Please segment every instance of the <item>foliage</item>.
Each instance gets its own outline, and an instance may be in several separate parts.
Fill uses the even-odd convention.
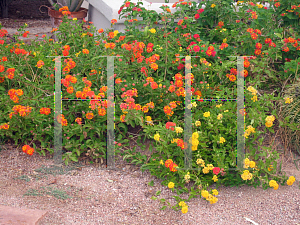
[[[54,122],[53,86],[59,77],[55,70],[55,57],[62,56],[62,97],[71,101],[64,100],[62,106],[63,118],[57,118],[62,125],[64,136],[62,145],[64,150],[63,158],[66,164],[70,161],[77,161],[81,155],[88,155],[95,159],[106,158],[106,139],[108,103],[107,70],[107,56],[114,56],[115,132],[116,139],[115,148],[117,153],[129,146],[127,138],[128,127],[142,126],[146,138],[154,139],[156,145],[149,160],[145,155],[135,153],[135,149],[126,151],[123,158],[142,165],[141,170],[148,170],[178,195],[174,197],[179,202],[173,209],[181,209],[184,214],[189,210],[179,195],[185,192],[189,193],[191,198],[200,195],[212,204],[217,202],[217,190],[208,191],[208,187],[213,183],[233,186],[246,185],[278,188],[278,183],[291,185],[295,181],[293,177],[288,178],[280,173],[276,161],[280,154],[270,147],[262,146],[262,134],[269,132],[274,133],[273,125],[279,121],[280,126],[287,125],[287,120],[279,120],[278,110],[274,105],[285,101],[279,92],[288,79],[296,79],[299,63],[300,37],[298,27],[294,26],[299,23],[299,1],[269,2],[274,11],[254,3],[242,4],[238,13],[233,10],[231,1],[204,1],[205,8],[195,2],[180,1],[172,6],[176,12],[172,13],[169,7],[161,6],[162,13],[144,9],[142,2],[134,3],[127,1],[120,9],[120,18],[125,18],[126,32],[122,33],[113,29],[116,19],[111,20],[111,29],[97,30],[91,23],[86,29],[74,19],[69,19],[66,14],[61,25],[52,31],[58,38],[57,42],[44,35],[42,42],[36,41],[29,45],[23,44],[17,37],[27,37],[26,25],[19,30],[19,34],[15,36],[17,43],[9,43],[6,37],[5,30],[1,30],[0,94],[1,102],[9,103],[0,105],[0,135],[6,140],[13,139],[15,143],[24,145],[22,149],[28,154],[33,154],[33,149],[44,156],[46,150],[53,154]],[[237,98],[237,81],[238,77],[244,77],[246,84],[244,92],[246,110],[237,112],[244,116],[245,155],[244,166],[245,170],[236,170],[236,124],[237,110],[236,101],[229,100]],[[188,137],[192,150],[191,168],[185,170],[185,146],[189,146],[184,137],[185,85],[187,75],[192,79],[192,105],[187,106],[192,109],[192,137]],[[244,56],[244,71],[238,71],[236,58],[228,56]],[[190,74],[185,74],[185,61],[187,54],[191,56]],[[278,92],[267,93],[270,86]],[[186,187],[187,183],[193,183],[191,190]],[[291,10],[285,14],[281,15],[282,10]],[[81,98],[88,101],[73,101]]]

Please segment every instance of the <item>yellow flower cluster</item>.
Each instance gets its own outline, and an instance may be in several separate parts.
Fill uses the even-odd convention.
[[[266,116],[268,117],[264,120],[266,121],[265,126],[267,127],[271,127],[273,124],[273,120],[274,122],[275,118],[272,114],[271,116]]]
[[[188,172],[185,176],[184,178],[186,183],[189,183],[190,179],[190,175],[189,174],[191,173]]]
[[[202,115],[205,117],[209,117],[210,116],[210,112],[208,112],[210,111],[206,112]]]
[[[215,183],[216,182],[218,181],[217,175],[214,175],[212,179]]]
[[[193,102],[192,105],[193,107],[197,107],[197,103],[195,102]]]
[[[293,98],[285,98],[285,103],[287,104],[291,104],[289,103],[293,102]]]
[[[205,163],[204,160],[199,158],[199,160],[198,158],[196,162],[198,165],[201,164],[201,167],[205,167]]]
[[[146,122],[149,124],[154,125],[154,124],[151,117],[150,116],[146,116]]]
[[[241,176],[242,179],[245,180],[251,180],[253,176],[248,170],[244,170],[242,175]]]
[[[210,170],[213,170],[214,166],[211,164],[207,164],[205,168],[204,160],[203,163],[201,162],[202,165],[200,166],[204,167],[202,171],[203,171],[204,174],[206,174],[210,172]]]
[[[277,190],[279,186],[275,180],[271,180],[269,183],[269,186],[274,188],[274,190]]]
[[[156,30],[153,28],[149,30],[151,33],[156,33]]]
[[[169,182],[168,185],[168,186],[170,189],[174,188],[175,184],[173,182]]]
[[[251,99],[252,101],[253,99],[253,102],[257,101],[257,97],[256,93],[257,95],[257,90],[255,89],[251,86],[250,86],[246,89],[251,92],[253,96]]]
[[[217,5],[213,4],[212,3],[211,8],[213,8]]]
[[[163,160],[160,160],[160,164],[163,165],[164,165],[164,164]]]
[[[188,208],[187,204],[183,201],[180,201],[179,204],[180,207],[182,207],[182,213],[184,214],[188,212]]]
[[[227,141],[222,137],[220,137],[220,139],[219,143],[222,144],[223,143]]]
[[[218,104],[220,105],[216,105],[216,107],[220,108],[222,105],[223,104]]]
[[[251,133],[255,133],[255,128],[253,128],[250,124],[249,127],[248,125],[244,135],[242,135],[246,137],[244,138],[248,138],[251,134]]]
[[[218,114],[217,119],[220,120],[224,117],[223,116],[222,114]]]
[[[195,124],[197,126],[201,126],[201,122],[200,121],[196,121]]]
[[[159,141],[160,137],[160,135],[158,133],[154,135],[154,139],[157,141]]]
[[[197,149],[197,147],[199,143],[198,139],[199,135],[198,132],[194,132],[192,135],[192,141],[191,139],[192,147],[192,151],[198,150]]]
[[[218,193],[218,191],[214,189],[212,192],[213,192],[213,195],[211,194],[208,194],[210,193],[206,190],[202,190],[201,193],[202,197],[203,197],[212,204],[216,203],[218,200],[215,196],[212,196],[215,195],[219,194]]]
[[[244,168],[248,169],[249,167],[253,168],[257,165],[256,164],[254,161],[250,161],[247,157],[244,161]]]
[[[182,131],[184,130],[180,127],[175,127],[175,130],[177,134],[184,132]]]
[[[290,176],[288,180],[287,179],[287,183],[289,186],[292,185],[295,181],[295,177],[294,176]]]
[[[273,165],[271,165],[268,167],[268,171],[272,171],[273,169]]]
[[[177,138],[175,139],[174,139],[170,142],[173,143],[178,143],[176,142],[180,139]]]

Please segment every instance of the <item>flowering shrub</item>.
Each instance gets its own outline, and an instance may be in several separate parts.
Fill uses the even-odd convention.
[[[278,183],[292,185],[295,180],[278,174],[276,161],[280,155],[270,147],[261,146],[264,138],[259,138],[261,134],[274,131],[273,126],[278,124],[278,114],[273,102],[286,101],[279,95],[269,94],[260,92],[271,87],[281,90],[281,84],[290,78],[295,78],[298,70],[300,48],[298,44],[300,40],[299,27],[293,25],[300,20],[291,14],[299,12],[300,1],[269,2],[276,12],[254,3],[242,4],[239,12],[234,12],[230,1],[205,1],[203,8],[194,2],[180,0],[172,6],[178,11],[172,13],[168,6],[161,6],[162,13],[146,10],[140,1],[136,4],[126,0],[119,11],[120,18],[125,18],[126,32],[122,33],[112,28],[118,19],[111,20],[111,30],[96,29],[91,22],[84,28],[66,13],[62,24],[51,32],[57,36],[58,42],[44,35],[42,42],[35,41],[30,45],[23,44],[18,38],[27,34],[25,25],[19,29],[19,33],[15,35],[16,43],[10,42],[4,29],[0,29],[0,83],[1,101],[9,104],[0,104],[0,135],[7,140],[11,139],[18,143],[24,144],[23,151],[30,155],[34,152],[45,155],[46,150],[53,154],[52,142],[54,136],[53,127],[54,111],[52,94],[55,81],[55,57],[62,56],[62,98],[67,99],[82,99],[88,101],[63,101],[62,117],[57,118],[63,129],[63,158],[67,164],[70,160],[77,161],[78,157],[85,154],[97,160],[106,157],[107,85],[107,60],[104,56],[114,56],[115,102],[115,131],[117,139],[116,152],[128,145],[126,135],[129,125],[142,127],[146,137],[155,139],[155,150],[148,162],[146,156],[137,155],[131,150],[124,151],[128,160],[131,156],[136,164],[143,164],[141,168],[164,180],[162,184],[167,186],[179,195],[184,192],[189,192],[191,197],[187,200],[177,197],[178,204],[172,208],[188,213],[187,201],[194,196],[200,195],[212,204],[217,202],[218,190],[208,191],[208,187],[214,183],[218,185],[248,185],[279,188]],[[236,144],[236,107],[236,101],[208,101],[203,99],[237,99],[237,76],[243,76],[246,82],[245,95],[245,109],[238,112],[245,117],[245,139],[246,157],[243,171],[229,170],[236,167]],[[192,114],[192,136],[190,140],[192,148],[192,170],[184,170],[185,146],[184,137],[185,63],[185,55],[192,55],[191,64],[192,95],[194,100],[191,106]],[[244,71],[238,72],[236,59],[228,61],[228,56],[244,56]],[[295,4],[288,14],[281,15],[281,10],[290,10],[287,2]],[[195,185],[189,190],[185,185],[189,183]],[[267,23],[268,19],[273,17],[273,23]]]

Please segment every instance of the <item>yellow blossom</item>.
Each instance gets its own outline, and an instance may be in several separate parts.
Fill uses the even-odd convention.
[[[213,195],[218,195],[218,191],[215,189],[213,189],[212,192]]]
[[[216,175],[214,175],[212,179],[214,182],[218,181],[218,179]]]
[[[202,115],[205,117],[209,117],[210,116],[210,112],[206,112]]]
[[[195,124],[197,126],[201,126],[201,122],[200,121],[196,121]]]
[[[216,107],[220,108],[222,105],[223,104],[218,104],[220,105],[216,105]]]
[[[196,163],[199,164],[203,164],[204,162],[204,160],[202,159],[197,159]]]
[[[211,8],[213,8],[217,5],[213,4],[212,3]]]
[[[179,204],[179,206],[183,206],[181,207],[187,206],[185,202],[184,201],[180,201]]]
[[[155,134],[154,137],[154,138],[157,142],[158,140],[159,142],[160,136],[159,134]]]
[[[226,110],[223,112],[228,112],[230,110]]]
[[[174,188],[175,184],[173,182],[169,182],[168,185],[168,186],[170,189]]]
[[[285,103],[287,104],[291,104],[289,103],[293,102],[293,98],[285,98]]]
[[[193,140],[194,139],[197,139],[199,136],[198,132],[194,132],[192,135]]]
[[[177,134],[184,132],[182,131],[184,130],[180,127],[175,127],[175,130]]]
[[[207,164],[207,167],[209,170],[213,170],[214,166],[211,164]]]
[[[205,174],[209,173],[209,171],[210,171],[208,167],[204,167],[203,170],[204,175]]]
[[[295,177],[294,176],[290,176],[288,180],[287,181],[287,185],[289,185],[289,186],[293,184],[295,181]]]
[[[209,192],[206,190],[202,190],[201,192],[201,196],[205,198],[207,198],[209,196]]]
[[[193,107],[197,107],[197,103],[195,102],[193,102],[192,105]]]
[[[268,170],[268,171],[272,171],[273,169],[273,165],[269,165]]]
[[[73,18],[74,21],[78,20],[76,19],[78,18]]]
[[[254,161],[250,161],[250,167],[253,168],[255,167],[256,163]]]
[[[149,30],[151,33],[156,33],[156,30],[153,28]]]
[[[186,207],[182,207],[182,213],[184,214],[188,212],[188,207],[184,206]]]
[[[266,122],[265,125],[266,127],[270,127],[274,124],[271,122]]]
[[[270,180],[269,183],[270,188],[271,187],[276,187],[274,186],[278,185],[276,181],[274,180]]]
[[[223,117],[222,113],[221,115],[220,113],[217,117],[218,120],[221,120]]]
[[[222,137],[220,137],[220,142],[221,144],[227,141]]]
[[[164,165],[164,164],[163,160],[160,160],[160,164],[163,165]]]
[[[250,99],[254,101],[253,102],[257,101],[257,96],[255,95]]]

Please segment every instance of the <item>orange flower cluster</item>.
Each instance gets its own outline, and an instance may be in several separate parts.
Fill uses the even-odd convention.
[[[69,54],[70,46],[69,45],[65,45],[63,48],[63,52],[62,50],[63,56],[68,56]]]
[[[94,117],[93,113],[87,113],[86,116],[87,119],[92,119]]]
[[[7,30],[3,29],[0,29],[0,37],[3,37],[7,35],[8,34]]]
[[[59,9],[59,13],[60,12],[64,15],[70,15],[71,13],[69,10],[68,6],[63,6],[63,7]]]
[[[209,56],[213,56],[213,58],[216,54],[216,51],[214,51],[214,47],[213,46],[209,46],[206,52],[206,55]]]
[[[24,117],[28,115],[29,115],[30,111],[31,113],[32,107],[26,106],[17,105],[13,107],[13,111],[15,112],[11,112],[9,115],[10,119],[11,119],[13,114],[17,115],[19,113],[20,116]]]
[[[89,50],[87,49],[83,49],[82,52],[84,54],[89,54]]]
[[[15,70],[14,68],[8,68],[6,72],[7,73],[7,77],[10,79],[13,79],[14,78],[14,74]]]
[[[22,36],[25,38],[27,37],[27,36],[30,32],[29,31],[25,31]]]
[[[228,47],[228,44],[226,43],[222,43],[219,48],[220,50],[224,50],[223,49]]]
[[[174,130],[175,125],[176,127],[176,123],[172,122],[167,122],[166,125],[166,129],[171,129],[173,132]],[[176,104],[176,103],[175,102],[175,104]],[[171,127],[172,128],[170,128],[170,127]]]
[[[66,64],[67,65],[63,68],[63,72],[69,73],[71,69],[75,68],[76,64],[70,57],[69,59],[65,59],[64,61]]]
[[[22,148],[23,152],[29,155],[32,155],[34,151],[35,150],[28,145],[24,145]]]
[[[106,43],[105,46],[105,48],[109,48],[114,49],[116,45],[114,44],[116,43]]]
[[[255,48],[256,46],[256,49],[254,53],[256,54],[254,55],[260,55],[261,53],[262,44],[260,43],[256,43]]]
[[[41,60],[38,61],[36,66],[39,68],[43,68],[42,67],[44,64],[45,63]]]
[[[112,19],[111,22],[113,24],[117,23],[117,20],[116,19]]]
[[[61,83],[66,87],[68,88],[72,88],[68,90],[67,88],[67,92],[71,94],[72,93],[74,92],[70,90],[74,87],[69,87],[70,83],[70,82],[74,84],[77,82],[77,78],[71,75],[68,75],[64,78],[66,79],[61,79]]]
[[[26,51],[26,50],[18,48],[14,48],[14,47],[10,50],[11,54],[13,52],[17,55],[21,55],[19,54],[25,55],[29,53]]]
[[[23,95],[23,91],[20,89],[14,90],[16,89],[11,89],[8,91],[8,95],[11,97],[9,98],[15,102],[13,103],[19,103],[19,98],[17,97]]]
[[[175,168],[179,166],[173,162],[172,159],[169,159],[165,161],[165,166],[170,169],[171,172],[174,172],[178,170]]]
[[[44,114],[47,115],[51,113],[51,109],[49,108],[41,108],[40,110],[40,114]]]
[[[9,127],[8,123],[6,123],[0,126],[0,130],[3,129],[8,130],[9,128]]]
[[[249,29],[245,30],[251,34],[251,38],[254,40],[256,40],[258,36],[257,34],[260,34],[261,36],[261,31],[258,29],[253,30],[252,28],[247,28]]]
[[[184,147],[184,141],[181,139],[177,139],[177,146],[179,146],[183,151]]]
[[[269,44],[269,47],[276,47],[276,44],[273,42],[272,41],[270,38],[266,38],[265,41],[266,44]]]
[[[66,120],[63,114],[60,115],[62,116],[57,116],[57,120],[59,124],[60,122],[62,125],[63,126],[67,126],[68,125],[67,118]]]
[[[285,45],[289,43],[293,44],[292,46],[296,48],[297,47],[296,51],[297,50],[300,50],[300,46],[298,46],[298,41],[300,41],[300,39],[296,40],[294,38],[290,37],[288,38],[284,38]],[[287,47],[283,48],[283,51],[287,51],[286,52],[290,50],[288,49],[290,48]]]
[[[76,122],[80,125],[82,124],[82,119],[80,118],[76,118],[75,121]]]

